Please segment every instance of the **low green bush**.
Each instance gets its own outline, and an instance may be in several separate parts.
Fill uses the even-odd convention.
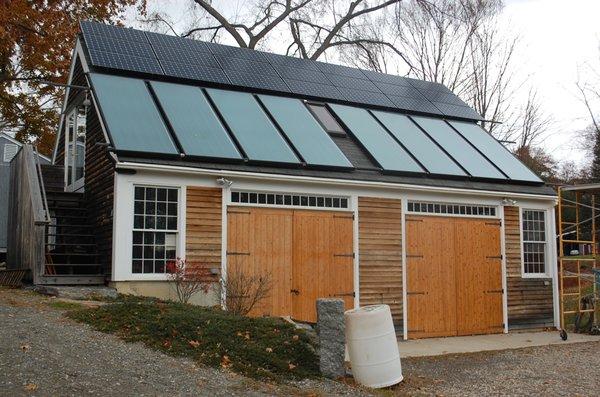
[[[129,342],[141,342],[150,347],[177,356],[187,356],[210,366],[227,368],[253,378],[278,380],[290,378],[297,379],[319,376],[317,360],[314,343],[307,333],[278,318],[252,318],[233,315],[217,308],[207,308],[186,304],[159,301],[154,299],[124,297],[117,301],[97,308],[75,310],[66,314],[71,318],[90,325],[99,331],[115,334]]]

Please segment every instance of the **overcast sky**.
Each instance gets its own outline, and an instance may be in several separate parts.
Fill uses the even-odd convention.
[[[530,85],[537,89],[543,108],[554,119],[554,123],[543,143],[549,153],[560,159],[576,160],[579,164],[585,161],[584,154],[575,142],[577,133],[589,123],[585,108],[577,93],[575,85],[578,79],[587,78],[584,72],[586,63],[593,63],[600,70],[600,53],[599,49],[600,37],[600,0],[505,0],[506,7],[503,12],[503,22],[509,31],[521,35],[521,47],[515,58],[515,64],[518,65],[517,78],[527,82],[516,99],[525,101]],[[185,15],[190,4],[189,0],[150,0],[150,8],[159,7],[164,10],[168,8],[170,16]],[[223,0],[214,2],[219,9],[226,8],[243,12],[245,2],[240,0]],[[131,24],[140,26],[135,22],[135,16],[131,15]]]
[[[600,68],[600,52],[598,48],[600,41],[600,0],[505,0],[506,6],[504,13],[505,21],[509,27],[520,33],[522,40],[522,49],[518,59],[522,66],[520,73],[526,78],[530,78],[540,94],[542,103],[546,110],[556,121],[552,132],[545,141],[545,146],[552,154],[561,159],[585,160],[583,153],[575,148],[573,141],[577,131],[583,128],[589,123],[585,109],[577,94],[575,85],[578,79],[578,71],[582,71],[581,78],[590,77],[585,75],[585,63],[591,63]]]

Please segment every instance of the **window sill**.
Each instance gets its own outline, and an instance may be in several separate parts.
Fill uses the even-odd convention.
[[[548,274],[542,273],[522,273],[521,276],[522,278],[527,279],[552,279],[552,276]]]

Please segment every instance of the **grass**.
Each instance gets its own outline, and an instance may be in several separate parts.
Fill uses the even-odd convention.
[[[292,325],[279,318],[252,318],[235,316],[216,308],[209,308],[145,298],[123,297],[120,300],[97,308],[75,310],[67,313],[68,317],[87,324],[100,331],[115,334],[128,342],[141,342],[151,348],[176,356],[185,356],[210,366],[227,368],[252,378],[276,380],[309,378],[319,376],[318,365],[314,343],[305,331],[297,329]]]
[[[84,307],[82,304],[77,303],[73,302],[57,301],[52,301],[48,303],[50,307],[61,310],[70,310],[68,311],[80,309]]]

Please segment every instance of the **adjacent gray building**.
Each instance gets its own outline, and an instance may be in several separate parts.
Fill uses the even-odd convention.
[[[9,187],[10,163],[12,159],[20,149],[22,144],[10,136],[4,133],[0,133],[0,263],[5,260],[7,248],[7,218]],[[40,155],[40,163],[49,165],[50,161],[47,157]]]

